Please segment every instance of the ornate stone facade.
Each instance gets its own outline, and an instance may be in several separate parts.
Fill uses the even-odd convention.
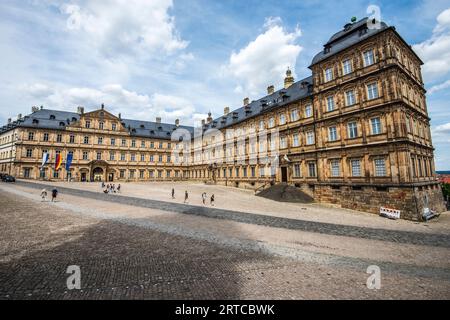
[[[401,210],[403,218],[420,220],[425,207],[440,212],[444,210],[442,195],[435,173],[433,149],[423,81],[421,74],[421,60],[395,30],[382,22],[380,30],[369,29],[366,19],[346,25],[345,29],[335,34],[311,63],[312,76],[295,83],[290,70],[286,73],[285,88],[275,92],[273,86],[269,86],[267,96],[257,101],[244,100],[243,107],[232,112],[227,107],[222,117],[214,120],[210,114],[200,130],[203,134],[217,129],[223,134],[224,142],[208,137],[195,144],[186,162],[175,164],[170,152],[177,142],[171,142],[171,133],[180,126],[136,121],[124,121],[102,109],[91,113],[79,113],[66,121],[67,113],[55,115],[61,126],[52,130],[33,123],[26,125],[34,117],[3,127],[0,140],[1,172],[10,172],[18,177],[67,179],[52,172],[39,173],[40,159],[44,150],[63,153],[74,152],[74,164],[69,176],[76,180],[171,180],[184,179],[213,182],[230,186],[258,189],[282,182],[294,185],[313,196],[316,201],[334,203],[343,207],[378,213],[381,206]],[[261,144],[267,145],[272,143],[274,128],[277,132],[278,167],[251,161],[258,158]],[[267,130],[269,134],[265,141],[248,135],[249,129],[256,131]],[[35,109],[35,115],[52,116],[52,111]],[[229,129],[242,130],[241,136],[226,136]],[[184,127],[191,135],[195,128]]]

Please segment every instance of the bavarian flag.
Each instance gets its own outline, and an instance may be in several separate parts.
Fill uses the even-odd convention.
[[[55,167],[55,171],[57,171],[61,168],[62,162],[62,158],[61,154],[57,154],[56,157]]]

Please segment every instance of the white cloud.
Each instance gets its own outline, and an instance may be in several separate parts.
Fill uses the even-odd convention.
[[[159,94],[147,95],[124,89],[120,84],[109,84],[97,89],[82,87],[77,87],[69,88],[61,87],[54,85],[37,83],[30,85],[24,85],[20,87],[21,91],[35,101],[37,105],[44,105],[46,108],[70,111],[74,111],[78,105],[84,106],[89,110],[99,108],[103,102],[110,112],[117,114],[121,112],[124,118],[139,119],[150,121],[154,121],[156,117],[163,117],[163,122],[174,123],[175,119],[180,119],[183,124],[192,125],[207,116],[196,113],[193,105],[187,100],[183,98],[170,95]]]
[[[430,95],[438,91],[440,91],[450,87],[450,80],[448,80],[440,84],[434,86],[429,89],[428,92]]]
[[[414,45],[413,48],[423,60],[425,64],[423,68],[425,81],[432,81],[446,75],[450,72],[450,8],[440,13],[437,18],[437,24],[430,39],[428,39],[421,43]]]
[[[88,41],[90,45],[106,57],[113,60],[122,55],[130,55],[144,57],[154,54],[170,55],[184,49],[188,46],[188,42],[181,39],[176,29],[174,18],[168,12],[173,5],[172,0],[113,0],[91,1],[79,0],[74,4],[61,4],[61,13],[67,16],[67,29],[72,35],[77,36],[83,41]]]
[[[301,30],[297,27],[292,33],[285,30],[281,24],[281,19],[278,17],[271,17],[266,19],[264,27],[265,31],[245,47],[238,52],[233,52],[230,57],[229,62],[223,69],[223,75],[232,77],[236,81],[235,92],[244,93],[250,96],[256,96],[262,93],[268,85],[278,85],[282,83],[287,67],[295,68],[297,58],[302,49],[300,45],[296,44],[297,39],[301,36]]]
[[[445,123],[447,124],[440,125],[433,129],[433,135],[438,136],[445,136],[450,143],[450,123]]]

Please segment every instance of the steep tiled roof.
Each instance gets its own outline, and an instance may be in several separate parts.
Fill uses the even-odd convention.
[[[269,111],[296,101],[309,96],[312,95],[312,76],[309,77],[295,83],[287,89],[282,89],[274,93],[256,101],[253,101],[247,106],[242,107],[218,118],[207,124],[203,128],[204,130],[215,129],[222,129],[254,117],[265,112]]]
[[[332,36],[328,42],[324,45],[324,49],[314,57],[312,61],[311,66],[316,64],[334,55],[339,52],[344,50],[352,46],[389,28],[387,24],[383,22],[380,23],[380,29],[370,29],[367,27],[368,17],[361,20],[352,24],[348,24],[343,30],[338,32]]]

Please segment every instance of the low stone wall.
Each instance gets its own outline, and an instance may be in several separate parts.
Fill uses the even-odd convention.
[[[379,214],[381,207],[400,210],[402,219],[418,221],[422,220],[423,210],[427,207],[432,210],[440,213],[445,211],[445,207],[441,190],[441,187],[437,184],[420,187],[396,187],[356,186],[343,186],[315,185],[314,198],[318,202],[337,204],[344,208]]]

